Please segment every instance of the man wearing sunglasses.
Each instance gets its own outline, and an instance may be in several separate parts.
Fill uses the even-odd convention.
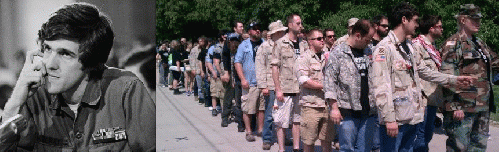
[[[368,68],[371,60],[365,50],[375,32],[369,20],[360,20],[352,26],[352,32],[346,42],[334,48],[331,54],[324,71],[325,75],[324,83],[325,97],[330,105],[331,110],[330,115],[333,123],[339,124],[338,131],[339,135],[340,151],[367,151],[371,150],[372,141],[373,137],[373,133],[370,129],[374,127],[376,110],[374,107],[374,103],[370,103],[369,99]]]
[[[241,81],[242,92],[241,101],[241,106],[243,113],[243,120],[245,125],[246,135],[246,139],[249,143],[255,141],[251,126],[251,119],[252,115],[257,114],[257,136],[261,136],[263,129],[263,124],[265,105],[265,100],[263,95],[260,89],[258,89],[255,68],[255,64],[256,54],[257,50],[264,40],[261,37],[261,27],[259,23],[255,22],[249,24],[248,31],[250,37],[242,42],[241,43],[238,48],[234,58],[234,64],[237,74]]]
[[[375,31],[375,32],[372,39],[373,46],[375,46],[388,34],[389,30],[389,25],[388,18],[385,16],[380,14],[372,18],[372,20],[371,21],[375,24],[373,24]]]
[[[427,67],[434,71],[438,71],[438,70],[442,63],[440,54],[436,48],[433,44],[435,40],[442,36],[443,29],[442,26],[442,20],[441,16],[431,15],[425,15],[420,22],[419,27],[422,34],[417,37],[411,40],[414,48],[414,53],[416,58],[421,58],[425,62]],[[437,84],[423,80],[421,81],[423,93],[423,102],[427,102],[426,113],[425,111],[424,121],[418,124],[416,132],[416,140],[414,146],[414,151],[428,151],[428,144],[432,137],[435,125],[434,126],[434,122],[436,117],[437,108],[442,106],[442,88]]]
[[[479,31],[482,15],[479,7],[472,4],[461,5],[460,12],[455,16],[458,24],[459,30],[442,44],[442,65],[440,68],[441,72],[461,76],[474,76],[480,78],[474,83],[470,87],[461,89],[457,88],[445,89],[444,92],[444,126],[446,133],[449,137],[446,143],[447,147],[447,151],[485,151],[487,145],[489,126],[490,112],[496,112],[493,98],[492,81],[492,69],[498,68],[499,61],[496,54],[480,39],[476,35]]]
[[[301,139],[304,144],[304,151],[307,152],[314,151],[314,143],[318,138],[321,142],[322,151],[331,151],[331,143],[334,137],[333,124],[329,117],[329,111],[327,107],[327,104],[324,99],[323,84],[322,85],[323,77],[323,72],[322,70],[325,64],[325,59],[324,52],[322,51],[324,43],[324,38],[321,30],[317,29],[313,29],[306,33],[307,41],[309,45],[309,49],[302,53],[296,62],[296,71],[300,85],[300,94],[299,103],[301,106],[301,124],[300,129]]]

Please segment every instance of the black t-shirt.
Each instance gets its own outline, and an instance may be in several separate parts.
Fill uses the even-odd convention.
[[[254,42],[250,40],[253,50],[253,61],[255,61],[256,57],[256,53],[258,48],[261,44],[263,42],[260,38],[258,41]]]
[[[168,52],[165,50],[159,50],[158,52],[161,58],[161,62],[164,63],[168,63]]]
[[[376,46],[380,41],[373,39],[372,40],[373,46]]]
[[[202,70],[206,72],[205,61],[207,53],[208,50],[204,48],[203,47],[198,55],[197,59],[200,61],[201,61],[202,65]]]
[[[321,61],[321,56],[323,52],[317,52],[316,54]]]
[[[300,53],[299,41],[298,43],[298,41],[296,42],[292,42],[294,47],[295,53],[297,55],[301,54]]]
[[[184,65],[183,61],[182,63],[183,57],[183,55],[181,51],[179,50],[173,50],[172,53],[172,62],[173,66],[174,66],[178,65],[176,63],[178,60],[180,63],[180,67],[183,67]]]
[[[359,71],[358,71],[361,77],[361,95],[360,99],[362,108],[362,113],[368,113],[370,109],[369,103],[369,99],[368,94],[369,94],[368,77],[368,61],[369,63],[368,57],[365,57],[365,54],[364,49],[359,49],[351,48],[352,52],[354,56],[354,61]]]

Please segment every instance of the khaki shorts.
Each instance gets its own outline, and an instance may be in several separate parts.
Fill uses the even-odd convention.
[[[329,143],[333,140],[335,136],[334,125],[332,121],[329,116],[329,111],[327,108],[309,107],[302,106],[301,113],[300,134],[302,142],[307,145],[313,145],[317,139],[325,141]]]
[[[222,82],[220,78],[217,79],[213,79],[211,76],[210,78],[210,92],[212,97],[222,99],[224,96],[225,89],[224,88]]]
[[[264,111],[265,109],[265,99],[261,90],[256,87],[251,87],[248,89],[242,89],[241,104],[241,108],[244,114],[254,114],[258,111]]]
[[[272,116],[274,120],[274,124],[279,127],[284,128],[289,128],[289,125],[293,122],[300,122],[300,115],[301,107],[299,104],[299,96],[284,96],[284,102],[281,102],[276,99],[275,101],[274,99],[274,107],[278,108],[274,108],[272,112]]]

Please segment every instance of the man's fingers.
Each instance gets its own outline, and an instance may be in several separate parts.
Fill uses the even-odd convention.
[[[42,54],[40,50],[31,50],[33,51],[28,51],[26,54],[25,64],[28,63],[28,64],[32,64],[35,56],[40,56],[41,58]]]

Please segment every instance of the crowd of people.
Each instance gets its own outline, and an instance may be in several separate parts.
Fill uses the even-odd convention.
[[[262,25],[252,21],[245,30],[243,22],[233,21],[233,34],[221,30],[215,40],[202,36],[192,43],[183,38],[169,42],[165,41],[159,46],[157,56],[161,75],[158,85],[172,89],[175,95],[180,95],[179,82],[184,84],[186,96],[194,95],[195,99],[212,111],[212,117],[221,113],[221,127],[227,127],[232,119],[238,124],[238,132],[247,132],[245,137],[248,142],[255,142],[255,136],[262,137],[262,150],[269,150],[276,141],[280,151],[284,151],[284,145],[292,145],[294,151],[301,151],[299,141],[303,142],[303,151],[314,151],[315,141],[320,140],[322,151],[330,151],[334,148],[343,151],[429,151],[428,144],[432,138],[437,110],[444,114],[443,125],[448,138],[446,142],[447,151],[485,151],[487,144],[490,112],[495,112],[492,91],[492,72],[499,67],[496,53],[475,35],[479,32],[481,15],[479,7],[473,4],[462,5],[455,17],[457,23],[458,31],[443,42],[439,48],[434,42],[442,36],[442,17],[434,14],[420,14],[414,6],[404,1],[394,6],[388,16],[378,15],[369,20],[354,18],[348,19],[348,33],[338,39],[333,29],[304,29],[300,14],[290,14],[284,22],[278,20],[268,25],[268,31],[262,31]],[[289,128],[292,138],[284,136]],[[421,33],[416,34],[417,27]]]

